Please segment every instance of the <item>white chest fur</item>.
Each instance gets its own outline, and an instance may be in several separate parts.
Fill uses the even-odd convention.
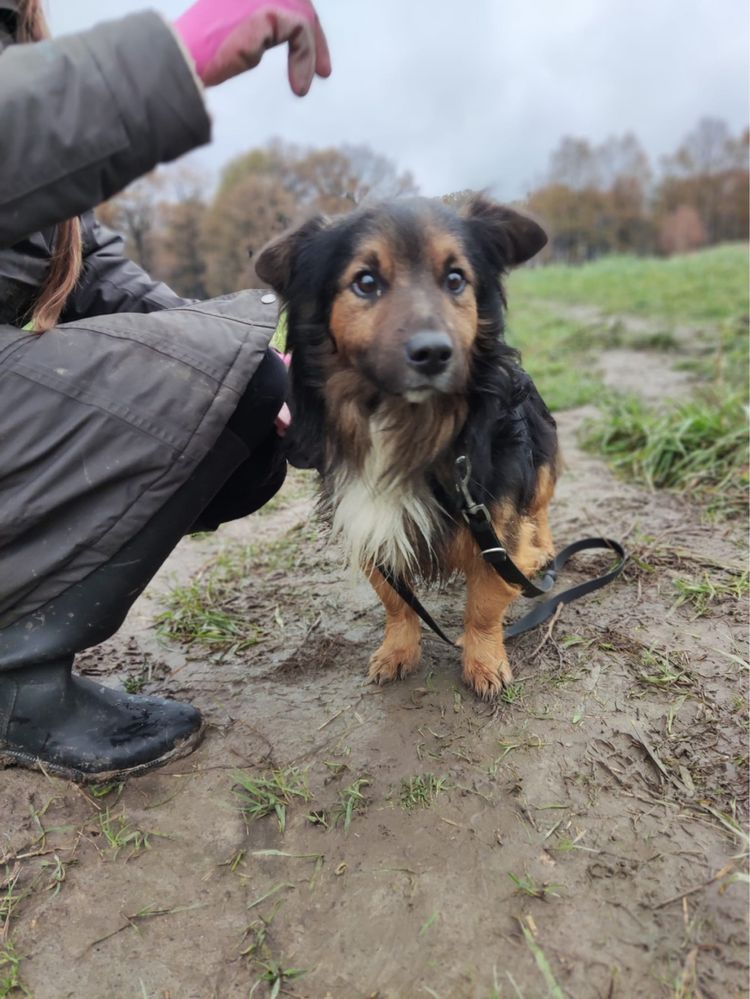
[[[418,570],[417,548],[431,552],[439,507],[423,479],[407,479],[391,473],[399,465],[392,435],[374,419],[371,426],[372,444],[362,468],[358,470],[343,468],[336,474],[331,499],[333,535],[344,545],[350,564],[360,568],[372,563],[385,565],[400,575]]]

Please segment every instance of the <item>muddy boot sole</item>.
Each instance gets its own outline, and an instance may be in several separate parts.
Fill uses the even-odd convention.
[[[205,734],[206,726],[204,722],[197,730],[179,742],[168,752],[153,760],[133,767],[92,773],[73,767],[50,762],[22,751],[0,744],[0,769],[16,766],[40,772],[44,774],[64,778],[79,784],[96,784],[127,780],[133,777],[137,777],[164,766],[173,761],[190,755],[202,741]]]

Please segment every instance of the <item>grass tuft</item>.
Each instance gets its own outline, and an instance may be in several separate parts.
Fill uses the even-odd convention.
[[[354,814],[361,813],[366,809],[366,799],[361,789],[370,785],[370,780],[366,778],[359,778],[346,788],[340,792],[339,801],[332,814],[335,823],[343,821],[344,832],[348,832]]]
[[[17,887],[20,874],[20,866],[0,879],[0,941],[7,935],[11,916],[16,907],[26,893],[21,891]]]
[[[515,886],[517,892],[524,894],[530,897],[542,899],[549,897],[553,897],[560,898],[559,894],[555,889],[561,886],[545,883],[538,883],[527,873],[520,877],[509,872],[508,875]]]
[[[516,683],[504,684],[500,694],[500,700],[511,705],[521,698],[522,692],[520,684]]]
[[[524,938],[545,981],[549,999],[566,999],[565,992],[556,980],[549,961],[531,929],[522,922],[521,927]]]
[[[139,694],[142,692],[146,682],[146,678],[145,674],[141,674],[137,675],[128,675],[123,682],[123,688],[126,693],[131,694]]]
[[[239,799],[241,811],[252,821],[275,813],[282,834],[285,830],[287,808],[296,798],[306,802],[313,798],[308,786],[306,773],[295,767],[275,770],[257,777],[243,772],[233,774],[236,785],[233,789]]]
[[[209,573],[186,585],[173,588],[167,596],[167,609],[156,617],[155,624],[162,635],[187,643],[196,643],[239,652],[258,643],[258,629],[250,623],[243,614],[234,611],[226,606],[230,596],[228,584],[219,576]]]
[[[400,801],[401,807],[408,811],[421,807],[430,807],[439,794],[445,791],[449,785],[446,777],[437,777],[430,773],[410,777],[403,778],[400,787]]]
[[[687,578],[677,578],[673,584],[678,596],[674,606],[689,604],[694,610],[697,617],[705,616],[714,604],[727,600],[741,601],[750,592],[750,573],[746,572],[731,574],[729,579],[719,579],[705,571],[701,577],[691,579]]]
[[[279,538],[265,544],[230,547],[219,553],[196,578],[186,585],[174,587],[165,597],[166,609],[155,618],[155,624],[162,635],[188,644],[195,642],[223,651],[238,653],[256,644],[264,638],[263,629],[248,619],[245,596],[247,580],[255,578],[259,570],[293,570],[306,555],[317,537],[317,527],[308,523],[298,525]]]
[[[247,928],[245,932],[250,938],[250,943],[241,952],[241,956],[246,956],[262,974],[256,981],[249,993],[250,998],[254,995],[258,986],[264,983],[268,986],[268,993],[269,999],[277,999],[282,990],[284,984],[302,976],[307,973],[306,969],[284,967],[286,962],[281,962],[272,953],[269,941],[269,928],[272,920],[261,917]]]
[[[693,679],[686,665],[688,658],[685,653],[673,652],[660,652],[650,648],[643,650],[641,657],[641,665],[645,668],[639,672],[639,681],[646,687],[658,688],[664,690],[669,690],[677,688],[689,687],[693,685]]]
[[[589,426],[584,432],[584,446],[604,454],[616,471],[654,489],[667,488],[689,492],[705,504],[711,512],[726,516],[737,514],[746,508],[748,477],[747,454],[748,439],[747,412],[739,393],[714,401],[698,399],[678,404],[669,410],[652,408],[635,396],[612,396],[607,403],[604,417]]]
[[[20,970],[21,958],[11,941],[0,942],[0,999],[13,999],[20,994],[27,996],[32,996],[21,981]]]
[[[116,858],[122,850],[126,848],[130,850],[127,860],[150,848],[150,841],[151,837],[158,834],[142,830],[130,824],[124,813],[114,814],[107,807],[99,816],[100,829]]]

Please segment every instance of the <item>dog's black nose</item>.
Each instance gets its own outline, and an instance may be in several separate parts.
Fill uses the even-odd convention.
[[[439,374],[446,369],[453,355],[453,348],[451,340],[447,333],[434,331],[423,331],[412,335],[406,344],[406,352],[409,365],[421,374],[431,376]]]

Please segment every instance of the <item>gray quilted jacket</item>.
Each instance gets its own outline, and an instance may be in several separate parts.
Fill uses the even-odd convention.
[[[39,608],[108,559],[154,515],[213,446],[262,357],[275,324],[275,306],[262,304],[256,291],[191,305],[124,258],[120,238],[96,222],[91,209],[138,177],[210,139],[210,125],[198,83],[169,27],[149,11],[101,25],[80,34],[32,45],[14,44],[15,2],[0,0],[0,501],[0,628]],[[46,273],[54,246],[55,224],[76,215],[82,216],[85,268],[59,327],[38,337],[18,328]]]

